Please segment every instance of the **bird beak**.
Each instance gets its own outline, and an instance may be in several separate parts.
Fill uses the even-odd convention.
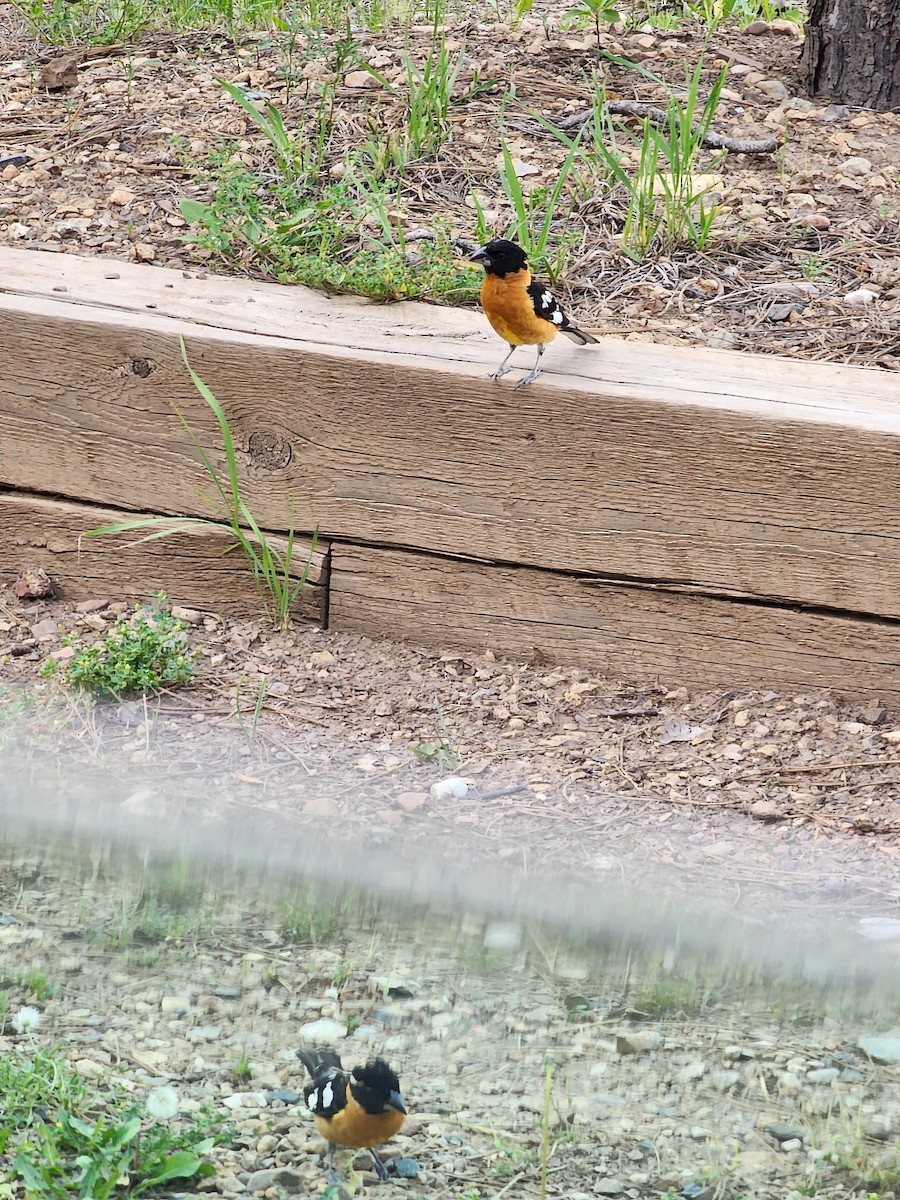
[[[470,256],[470,261],[478,263],[489,263],[490,259],[486,247],[482,247]]]
[[[386,1105],[386,1108],[393,1109],[405,1115],[406,1111],[402,1096],[399,1091],[392,1091]]]

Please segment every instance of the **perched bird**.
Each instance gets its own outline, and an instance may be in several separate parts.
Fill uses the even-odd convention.
[[[526,254],[521,247],[506,239],[494,239],[470,256],[470,260],[484,265],[485,275],[480,295],[483,308],[492,328],[509,343],[510,350],[498,368],[490,377],[495,381],[512,369],[507,364],[514,350],[521,345],[537,345],[537,356],[533,370],[515,385],[518,389],[539,377],[541,358],[545,348],[559,333],[563,333],[579,345],[596,344],[598,339],[572,325],[549,289],[532,278]]]
[[[377,1058],[348,1072],[343,1069],[340,1057],[333,1050],[300,1048],[295,1052],[312,1078],[303,1093],[307,1105],[314,1116],[316,1126],[328,1143],[328,1183],[339,1182],[334,1167],[334,1145],[370,1150],[379,1179],[388,1179],[387,1169],[374,1148],[395,1135],[403,1124],[406,1112],[397,1074],[383,1059]]]

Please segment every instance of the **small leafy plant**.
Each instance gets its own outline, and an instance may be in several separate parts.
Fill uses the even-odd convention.
[[[567,11],[566,16],[582,23],[593,22],[598,49],[601,49],[601,24],[608,25],[620,22],[622,18],[618,10],[607,0],[578,0],[578,4]]]
[[[434,723],[435,741],[423,743],[414,748],[413,752],[420,762],[428,764],[432,763],[436,765],[440,775],[457,769],[461,760],[460,747],[454,743],[449,731],[442,708],[436,698],[435,702],[436,716]]]
[[[186,682],[191,676],[195,654],[188,646],[183,623],[174,617],[163,593],[158,591],[151,606],[142,606],[129,618],[120,616],[99,644],[78,650],[65,668],[64,677],[70,685],[116,697],[135,692],[148,693]]]
[[[84,1082],[67,1063],[64,1052],[37,1050],[29,1046],[26,1052],[14,1047],[0,1058],[0,1093],[4,1098],[3,1124],[0,1128],[0,1160],[4,1161],[6,1179],[24,1186],[24,1194],[42,1200],[105,1200],[117,1194],[140,1195],[176,1181],[199,1181],[214,1174],[214,1166],[203,1158],[214,1145],[227,1138],[227,1131],[208,1118],[196,1119],[186,1126],[173,1129],[172,1118],[177,1114],[177,1093],[171,1088],[160,1088],[147,1096],[144,1108],[113,1081],[106,1081],[102,1091]]]

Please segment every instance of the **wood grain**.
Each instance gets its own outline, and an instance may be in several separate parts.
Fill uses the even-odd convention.
[[[51,577],[60,597],[76,602],[105,596],[114,599],[146,600],[160,588],[177,604],[242,619],[265,619],[265,610],[254,580],[240,552],[226,553],[233,542],[227,529],[195,529],[135,545],[140,532],[84,537],[86,532],[106,524],[127,520],[135,514],[8,492],[0,494],[0,579],[12,580],[25,566],[42,566]],[[291,612],[296,619],[322,624],[325,611],[328,549],[323,545],[313,555],[309,578]],[[295,574],[299,576],[309,557],[310,544],[298,540],[295,544]],[[283,539],[274,538],[276,548],[283,548]]]
[[[651,680],[670,686],[681,685],[835,689],[850,694],[900,701],[900,624],[802,611],[744,601],[713,598],[522,568],[504,567],[427,555],[332,544],[329,628],[409,641],[426,647],[494,652],[497,656],[581,665],[623,681]]]
[[[183,410],[218,463],[218,431],[179,361],[178,335],[185,335],[193,364],[224,405],[235,433],[245,495],[262,526],[286,529],[293,497],[298,524],[323,536],[690,589],[705,595],[741,596],[900,618],[900,546],[897,487],[900,412],[896,379],[875,371],[605,339],[600,347],[560,349],[537,384],[517,394],[484,378],[503,348],[479,333],[477,315],[421,305],[377,306],[237,280],[183,280],[180,273],[116,263],[113,281],[106,261],[0,251],[0,310],[0,484],[130,509],[212,515],[197,498],[210,485],[171,404]],[[24,259],[36,268],[21,280]]]

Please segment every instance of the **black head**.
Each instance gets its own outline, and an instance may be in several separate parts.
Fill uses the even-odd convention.
[[[480,262],[488,273],[502,277],[527,268],[528,264],[527,256],[521,247],[506,239],[494,239],[470,256],[470,261]]]
[[[369,1113],[373,1114],[392,1109],[402,1113],[406,1112],[401,1094],[398,1074],[382,1059],[378,1058],[368,1062],[363,1066],[354,1067],[351,1074],[354,1081],[351,1085],[352,1093],[360,1105]]]

